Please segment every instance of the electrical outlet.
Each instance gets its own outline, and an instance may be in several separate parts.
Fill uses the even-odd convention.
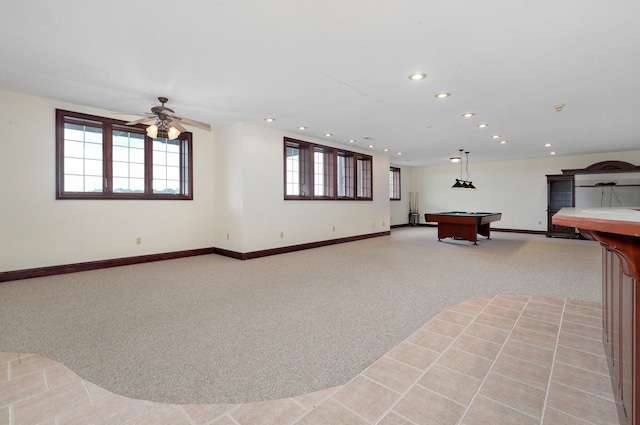
[[[332,231],[335,232],[335,226],[333,226]]]
[[[228,232],[226,235],[226,239],[229,240],[230,240],[230,235]]]
[[[136,240],[136,245],[141,245],[142,241],[141,237],[137,237]]]
[[[280,238],[283,238],[284,236],[284,232],[280,232]]]
[[[385,227],[385,223],[386,224],[384,220],[382,223],[382,227]]]

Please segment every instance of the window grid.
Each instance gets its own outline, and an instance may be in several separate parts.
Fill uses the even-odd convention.
[[[284,138],[284,200],[372,200],[372,156],[356,153],[288,138]],[[365,164],[356,166],[356,158]],[[359,195],[355,196],[357,187]],[[307,189],[307,182],[311,184]]]
[[[389,176],[389,180],[390,200],[401,200],[401,186],[400,181],[401,173],[400,168],[394,167],[390,167]]]
[[[357,159],[357,198],[362,199],[372,199],[372,164],[371,157],[359,155]]]
[[[182,132],[178,139],[170,141],[161,138],[152,139],[145,135],[146,126],[141,124],[129,126],[124,121],[56,109],[56,199],[163,199],[192,200],[192,179],[191,132]]]
[[[89,123],[67,122],[64,126],[63,135],[65,151],[63,162],[64,166],[64,190],[71,192],[103,192],[103,180],[102,129]]]
[[[354,198],[354,157],[352,153],[342,152],[338,152],[337,157],[337,176],[338,198]]]

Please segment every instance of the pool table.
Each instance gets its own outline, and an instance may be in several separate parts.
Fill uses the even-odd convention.
[[[449,237],[463,239],[470,241],[477,245],[477,234],[480,234],[490,239],[490,223],[501,219],[501,213],[493,212],[474,212],[453,211],[449,212],[425,213],[425,219],[428,222],[438,222],[438,240]]]

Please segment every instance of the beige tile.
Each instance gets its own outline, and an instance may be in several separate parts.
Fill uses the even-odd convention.
[[[545,349],[537,346],[509,339],[505,344],[501,353],[507,355],[526,361],[540,365],[544,367],[550,368],[552,364],[554,355],[554,351]]]
[[[593,354],[563,346],[558,346],[556,354],[556,362],[561,362],[585,369],[597,373],[609,376],[609,369],[607,363],[606,358],[602,356]]]
[[[83,382],[91,400],[94,402],[101,399],[109,396],[113,394],[109,391],[99,386],[87,381],[83,381]]]
[[[20,353],[6,352],[0,352],[0,363],[7,363],[13,360],[20,358],[21,356],[25,356],[26,355]]]
[[[567,304],[565,307],[565,312],[579,315],[586,316],[594,317],[600,319],[602,318],[602,310],[600,306],[596,307],[582,306],[571,304]]]
[[[396,413],[412,421],[418,425],[445,424],[455,424],[464,411],[465,407],[420,386],[415,386],[396,404],[392,410]]]
[[[454,338],[456,338],[465,328],[465,326],[447,321],[441,320],[434,318],[424,325],[421,329],[429,331]]]
[[[456,304],[448,308],[450,310],[474,316],[480,313],[485,306],[480,306],[475,304],[466,302],[461,302],[463,303]]]
[[[493,342],[467,335],[461,335],[453,344],[452,347],[470,353],[483,357],[490,360],[494,360],[502,347],[502,344],[498,344]]]
[[[542,390],[538,388],[516,381],[493,372],[491,372],[483,383],[478,394],[522,412],[530,416],[537,418],[541,417],[545,399],[546,389]]]
[[[468,405],[471,400],[476,393],[481,383],[481,381],[472,377],[438,365],[433,365],[423,376],[418,382],[418,384],[434,392],[442,395],[464,406]]]
[[[222,417],[210,423],[210,424],[207,421],[207,425],[236,425],[238,424],[230,418],[230,417],[226,415]]]
[[[61,364],[59,364],[52,367],[44,369],[45,376],[49,389],[52,389],[72,382],[81,380],[81,378],[65,366]]]
[[[517,322],[515,328],[522,328],[542,333],[546,333],[550,335],[556,336],[558,334],[560,326],[559,323],[552,323],[545,321],[534,319],[527,317],[521,317]]]
[[[477,396],[469,408],[462,420],[460,425],[539,425],[539,419],[527,415],[522,412],[481,396]]]
[[[615,403],[597,396],[568,387],[555,382],[551,382],[547,403],[547,407],[549,407],[572,416],[582,419],[595,424],[619,424]]]
[[[494,307],[500,307],[515,310],[521,312],[525,307],[527,302],[519,300],[509,299],[499,296],[492,301],[487,308]]]
[[[13,360],[9,363],[10,377],[13,378],[27,374],[40,371],[46,368],[58,365],[59,363],[45,357],[35,354]]]
[[[146,414],[150,412],[163,406],[165,403],[154,402],[154,401],[136,399],[132,399],[132,401],[140,413],[141,412],[142,414]]]
[[[383,356],[363,372],[363,375],[399,393],[403,393],[413,385],[423,372],[387,356]]]
[[[500,344],[504,343],[509,335],[509,332],[498,328],[481,324],[474,322],[468,326],[464,333],[466,335],[468,335],[483,339]]]
[[[385,413],[400,397],[400,393],[391,390],[371,380],[361,376],[358,376],[330,397],[357,414],[374,423],[382,417]]]
[[[550,350],[554,350],[556,346],[557,339],[557,335],[553,335],[551,334],[538,332],[515,326],[511,334],[510,339],[522,342],[533,345]]]
[[[510,331],[513,327],[515,323],[515,320],[510,318],[502,317],[491,314],[486,313],[486,309],[484,313],[479,314],[475,320],[475,323],[481,324],[498,328],[503,330]]]
[[[318,406],[322,402],[328,398],[343,386],[334,387],[309,393],[294,397],[291,399],[299,403],[306,408],[310,410]]]
[[[38,394],[44,393],[47,389],[45,378],[43,372],[36,372],[3,382],[0,382],[0,407]]]
[[[0,383],[1,383],[8,380],[9,378],[9,362],[0,362]]]
[[[542,390],[546,391],[551,373],[550,367],[544,367],[537,364],[524,361],[517,358],[502,354],[497,359],[492,368],[492,372],[505,376],[512,379],[535,387]]]
[[[13,409],[14,419],[16,424],[35,424],[79,408],[89,403],[90,400],[84,386],[80,380],[57,388],[53,390],[44,392],[14,404]]]
[[[83,425],[87,424],[98,425],[105,425],[122,423],[140,416],[132,401],[128,398],[117,395],[112,395],[90,404],[85,404],[79,408],[65,413],[59,416],[58,421],[59,425]]]
[[[552,380],[561,384],[575,388],[584,391],[615,402],[612,389],[611,382],[609,375],[604,375],[592,372],[569,365],[561,362],[556,362],[553,369]]]
[[[127,422],[127,425],[192,425],[183,409],[176,405],[165,404],[147,413],[141,417],[137,418],[130,422]]]
[[[0,425],[10,425],[10,415],[9,406],[5,406],[0,408]]]
[[[435,361],[440,354],[437,352],[412,343],[402,342],[391,350],[387,355],[388,356],[394,359],[424,371]]]
[[[561,330],[564,332],[589,338],[602,340],[603,333],[603,329],[600,327],[594,327],[567,321],[562,322]]]
[[[196,425],[206,425],[212,423],[213,419],[219,418],[234,407],[237,405],[232,404],[189,404],[180,406]]]
[[[332,399],[328,399],[315,409],[310,412],[298,421],[295,425],[369,425],[367,421],[360,417]],[[278,425],[284,425],[284,423],[278,423]]]
[[[565,312],[563,316],[563,321],[567,321],[582,324],[587,326],[598,327],[603,328],[603,322],[601,317],[587,316],[577,314],[569,312]]]
[[[527,303],[531,299],[531,295],[513,294],[499,294],[494,298],[499,299],[503,299],[510,300],[522,303]]]
[[[445,310],[440,313],[435,317],[436,319],[460,325],[465,326],[472,322],[475,317],[475,315],[466,314],[451,310]]]
[[[437,352],[442,352],[452,343],[454,339],[449,337],[420,329],[406,339],[406,341],[423,347]]]
[[[572,334],[569,334],[564,332],[560,332],[558,343],[560,345],[597,355],[605,356],[604,346],[602,340],[587,338]]]
[[[414,425],[414,423],[405,418],[401,417],[397,413],[393,412],[389,412],[381,421],[379,421],[377,425]]]
[[[483,313],[485,313],[500,317],[516,320],[521,314],[522,310],[518,309],[513,309],[501,306],[497,306],[492,303],[483,310]]]
[[[561,312],[554,312],[539,308],[533,307],[529,304],[522,312],[522,316],[525,317],[543,321],[558,324],[561,322],[561,318],[562,316]]]
[[[567,414],[559,411],[552,408],[547,407],[545,410],[542,425],[592,425],[592,423],[588,422]]]
[[[462,303],[467,304],[471,304],[475,306],[484,307],[490,303],[494,298],[495,297],[487,297],[485,298],[475,298],[467,300]]]
[[[435,363],[449,368],[477,379],[482,380],[485,376],[491,366],[492,361],[482,357],[463,351],[451,348]]]
[[[564,299],[560,299],[541,296],[532,296],[529,302],[529,305],[534,306],[538,308],[544,308],[539,306],[540,305],[550,306],[554,308],[558,309],[558,311],[562,311],[564,309],[565,301]],[[549,310],[552,311],[557,311],[555,310]]]
[[[277,400],[244,404],[230,411],[229,415],[241,425],[281,425],[293,423],[298,418],[304,415],[307,411],[302,406],[289,399]]]
[[[599,302],[592,302],[588,301],[576,300],[567,299],[566,301],[567,305],[576,306],[592,309],[602,309],[602,304]]]

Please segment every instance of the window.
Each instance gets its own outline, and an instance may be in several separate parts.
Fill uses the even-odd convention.
[[[372,199],[372,157],[365,155],[357,155],[357,199]]]
[[[372,200],[372,157],[370,156],[297,140],[284,138],[284,172],[285,200],[323,200]]]
[[[390,200],[401,200],[401,172],[400,168],[394,167],[390,167],[389,174],[389,184]]]
[[[176,141],[160,137],[153,139],[146,136],[145,125],[128,126],[122,121],[56,109],[57,199],[177,199],[188,200],[192,199],[192,178],[191,133],[182,133]]]

